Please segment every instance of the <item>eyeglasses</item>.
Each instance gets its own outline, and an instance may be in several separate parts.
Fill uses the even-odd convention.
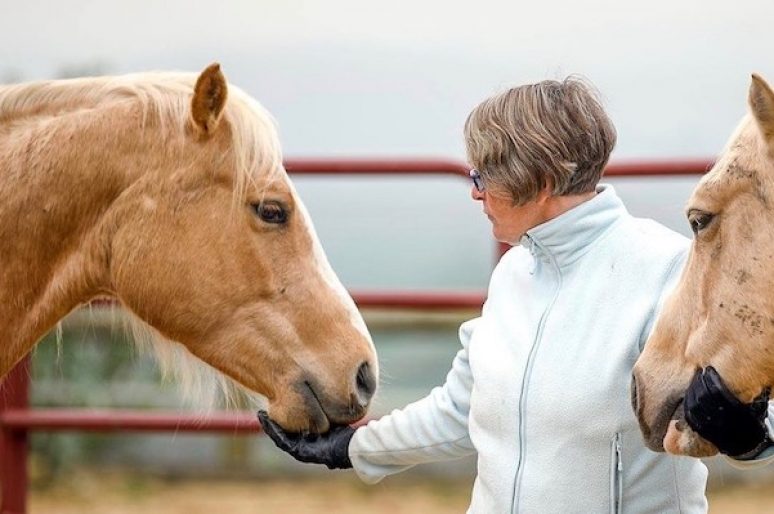
[[[485,188],[483,180],[479,173],[476,169],[472,169],[469,171],[469,175],[476,189],[480,192],[484,192]]]

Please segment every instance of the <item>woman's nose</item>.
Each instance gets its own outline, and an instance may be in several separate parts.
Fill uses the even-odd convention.
[[[484,198],[484,192],[480,191],[475,186],[471,186],[471,196],[473,200],[478,201],[482,201]]]

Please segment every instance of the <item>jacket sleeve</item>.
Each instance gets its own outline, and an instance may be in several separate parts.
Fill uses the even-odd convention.
[[[689,252],[689,248],[687,246],[677,253],[673,258],[666,272],[661,290],[651,315],[646,323],[640,336],[639,347],[641,353],[651,333],[655,327],[655,322],[663,307],[666,300],[676,288],[682,276]]]
[[[468,346],[480,317],[462,324],[459,333],[463,348],[457,353],[444,385],[433,389],[428,396],[369,423],[356,431],[349,445],[349,455],[356,473],[365,482],[374,483],[389,475],[402,471],[420,463],[455,459],[475,452],[469,436],[468,419],[473,379],[468,359]]]

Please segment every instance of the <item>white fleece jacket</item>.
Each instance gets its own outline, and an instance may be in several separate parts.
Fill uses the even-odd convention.
[[[425,398],[358,429],[348,447],[353,466],[363,481],[374,482],[419,463],[451,459],[478,452],[478,472],[468,513],[508,513],[704,513],[707,509],[705,496],[706,468],[700,461],[654,453],[645,448],[628,398],[631,369],[649,332],[663,293],[678,277],[688,249],[688,240],[652,221],[631,217],[611,186],[601,186],[594,198],[528,232],[519,245],[506,253],[492,274],[488,295],[481,317],[464,323],[459,330],[462,345],[443,386],[435,389]]]

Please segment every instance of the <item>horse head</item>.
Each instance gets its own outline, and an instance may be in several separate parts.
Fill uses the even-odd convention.
[[[652,450],[703,457],[716,453],[716,448],[693,432],[682,419],[682,400],[686,389],[697,369],[713,365],[733,392],[744,402],[749,402],[774,383],[774,231],[770,227],[774,226],[774,92],[760,76],[753,75],[748,97],[749,113],[742,121],[714,166],[700,181],[687,205],[686,214],[695,236],[687,263],[677,287],[667,299],[633,372],[632,399],[645,439]]]
[[[163,73],[44,82],[0,88],[0,240],[0,328],[14,336],[0,347],[0,375],[8,371],[56,322],[74,308],[99,296],[112,296],[163,339],[155,346],[178,343],[194,356],[267,400],[271,416],[288,430],[326,431],[330,423],[350,423],[364,416],[378,381],[378,365],[372,340],[352,300],[331,269],[302,202],[284,170],[276,130],[268,113],[244,92],[228,84],[217,63],[197,75]]]

